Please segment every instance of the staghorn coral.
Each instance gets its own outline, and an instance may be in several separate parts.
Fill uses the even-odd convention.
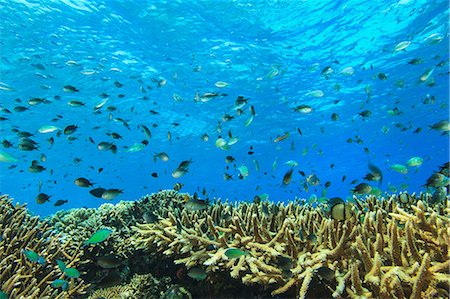
[[[322,208],[316,208],[296,202],[286,204],[270,204],[265,202],[258,204],[243,203],[236,205],[218,202],[204,211],[191,212],[177,205],[164,209],[164,218],[155,223],[139,224],[134,227],[136,233],[132,240],[136,247],[159,251],[187,267],[202,267],[209,275],[208,279],[212,281],[213,273],[228,273],[245,284],[266,286],[272,290],[272,295],[284,294],[295,289],[296,296],[300,298],[311,296],[312,284],[320,284],[335,297],[368,298],[420,298],[424,296],[447,297],[450,282],[449,265],[449,215],[450,209],[448,200],[438,208],[426,204],[429,195],[411,195],[408,205],[400,205],[398,195],[380,199],[371,196],[362,201],[354,198],[353,217],[342,222],[326,218]],[[244,254],[235,258],[229,258],[226,254],[228,248],[239,248]],[[324,275],[324,271],[333,275]]]
[[[129,283],[125,285],[112,286],[112,287],[100,289],[93,292],[87,299],[98,299],[102,298],[107,299],[139,299],[146,298],[150,299],[153,298],[157,299],[162,297],[164,292],[174,287],[175,286],[170,286],[170,278],[163,278],[159,280],[154,277],[150,274],[145,274],[141,275],[135,274]]]
[[[10,298],[71,298],[85,293],[88,286],[82,279],[70,279],[67,291],[54,288],[50,284],[57,279],[64,279],[65,277],[56,264],[56,259],[63,259],[69,267],[77,267],[79,263],[81,254],[79,244],[69,241],[62,242],[57,236],[53,236],[49,224],[29,215],[25,206],[13,205],[12,200],[6,195],[1,195],[0,200],[0,281],[2,291],[8,294]],[[37,253],[45,261],[40,263],[30,261],[24,254],[24,250],[29,250]]]

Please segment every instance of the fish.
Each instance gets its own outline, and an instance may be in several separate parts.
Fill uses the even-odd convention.
[[[337,121],[339,119],[339,115],[336,113],[332,113],[331,118],[333,121]]]
[[[173,170],[172,175],[173,178],[179,178],[185,175],[188,171],[187,169],[183,168],[175,168],[177,169]]]
[[[157,159],[159,159],[164,162],[165,162],[169,161],[169,157],[167,153],[163,152],[159,152],[161,153],[155,153],[154,158],[155,163]]]
[[[189,200],[184,204],[184,208],[190,211],[197,211],[204,210],[208,208],[208,202],[205,200],[203,200],[197,199],[196,194],[194,194],[193,198],[189,198]]]
[[[176,191],[180,191],[184,185],[185,184],[178,183],[178,182],[174,184],[173,189]]]
[[[66,291],[69,287],[69,282],[65,281],[67,280],[60,279],[56,279],[49,285],[54,288],[60,288],[64,291]]]
[[[223,88],[228,86],[229,84],[229,83],[222,81],[216,81],[214,85],[219,88]]]
[[[207,142],[209,139],[208,133],[207,135],[206,133],[201,136],[202,141]]]
[[[289,134],[291,133],[287,132],[283,135],[281,135],[276,138],[275,138],[273,142],[277,143],[286,139],[291,135]]]
[[[55,126],[51,125],[47,125],[40,127],[38,131],[40,133],[51,133],[55,131],[59,130],[59,128]]]
[[[18,159],[17,159],[8,153],[3,151],[0,151],[0,162],[9,163],[13,163],[18,161]]]
[[[95,264],[96,264],[102,268],[105,269],[113,269],[117,268],[121,265],[123,264],[123,260],[117,256],[116,255],[108,254],[107,255],[99,256],[95,257]]]
[[[369,194],[372,189],[372,187],[366,183],[360,183],[351,190],[354,193],[360,195]]]
[[[98,198],[102,198],[103,193],[107,190],[103,188],[96,188],[91,190],[90,189],[89,193],[94,196]]]
[[[92,234],[90,238],[84,242],[84,246],[92,244],[96,244],[100,243],[104,241],[110,236],[113,231],[110,229],[99,229],[93,234]]]
[[[64,275],[65,273],[67,277],[72,278],[79,278],[81,274],[80,273],[77,269],[73,268],[66,268],[64,271]]]
[[[293,108],[293,110],[297,112],[303,113],[304,114],[308,114],[312,112],[313,112],[313,108],[311,106],[307,105],[300,105]]]
[[[407,174],[408,172],[408,171],[407,167],[401,164],[394,164],[389,167],[390,169],[400,173],[403,174]]]
[[[429,126],[430,128],[430,129],[442,132],[449,132],[450,130],[450,124],[448,120],[442,120],[438,122]]]
[[[85,106],[85,103],[77,100],[70,100],[67,104],[70,106],[74,107],[78,107]]]
[[[0,82],[0,90],[7,91],[16,91],[16,90],[7,84],[3,82]]]
[[[317,186],[320,182],[319,178],[314,174],[309,175],[306,179],[306,182],[312,186]]]
[[[284,175],[283,177],[282,184],[284,186],[286,186],[290,184],[292,179],[292,175],[294,167],[293,165]]]
[[[63,91],[67,93],[71,93],[78,92],[80,91],[75,87],[71,85],[66,85],[63,87]]]
[[[101,196],[102,199],[108,200],[112,200],[118,196],[119,195],[123,193],[123,190],[117,189],[107,189],[105,190],[104,190]]]
[[[54,204],[54,206],[60,206],[68,202],[68,200],[57,200]]]
[[[74,180],[75,185],[79,186],[80,187],[93,187],[93,184],[87,179],[81,177]]]
[[[43,204],[48,201],[51,201],[48,199],[52,196],[50,194],[50,196],[44,193],[39,193],[36,198],[36,202],[39,204]]]
[[[383,178],[382,170],[375,165],[369,162],[368,165],[370,172],[367,176],[366,174],[367,180],[373,181],[377,181],[379,182],[379,186],[381,186]]]
[[[193,279],[198,281],[202,281],[202,280],[206,279],[207,275],[207,274],[204,269],[198,267],[194,267],[188,270],[190,271],[187,272],[187,276]]]
[[[394,47],[393,52],[394,53],[396,53],[404,50],[411,45],[411,41],[403,41],[401,42],[400,42]]]
[[[350,206],[344,202],[341,198],[337,197],[334,197],[329,200],[330,211],[330,215],[332,219],[342,221],[344,221],[352,217],[353,215],[352,211]]]
[[[249,176],[249,172],[247,166],[246,167],[243,163],[239,168],[238,166],[239,176],[242,180],[243,179]]]
[[[324,92],[321,90],[314,90],[312,91],[311,91],[307,93],[306,92],[306,96],[312,96],[310,97],[320,98],[324,96]]]
[[[232,259],[240,258],[242,256],[250,254],[246,251],[236,248],[229,248],[225,250],[224,254],[227,258]]]
[[[148,127],[143,124],[140,124],[139,127],[141,127],[143,131],[147,138],[147,139],[151,139],[152,134],[151,133],[151,132]]]
[[[419,157],[413,157],[411,158],[406,162],[406,166],[411,167],[417,167],[421,166],[423,162],[423,158]]]
[[[66,135],[69,135],[73,133],[77,130],[78,126],[74,125],[69,125],[67,126],[66,126],[64,130],[63,129],[63,133]]]

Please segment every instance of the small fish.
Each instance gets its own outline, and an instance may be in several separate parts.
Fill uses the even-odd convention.
[[[284,186],[286,186],[290,184],[292,179],[292,175],[294,167],[293,165],[284,175],[283,177],[282,184]]]
[[[109,255],[99,256],[95,258],[95,263],[99,266],[104,269],[114,269],[119,267],[123,262],[123,260],[119,258],[120,257],[114,255],[108,254]]]
[[[110,235],[113,231],[109,229],[98,229],[86,242],[85,240],[84,245],[97,244],[102,242],[106,240]]]
[[[208,208],[208,202],[204,200],[196,199],[195,193],[194,196],[194,197],[189,199],[184,205],[184,208],[190,211],[197,211],[204,210]]]
[[[430,202],[432,204],[437,204],[441,202],[445,202],[445,201],[447,197],[447,189],[444,187],[438,187],[433,193]]]
[[[337,121],[339,119],[339,115],[337,113],[333,113],[331,116],[331,118],[333,121]]]
[[[77,130],[78,126],[74,125],[69,125],[67,126],[66,126],[63,132],[65,135],[69,135],[73,133]]]
[[[394,164],[389,167],[389,168],[393,170],[402,174],[407,174],[408,172],[408,171],[407,167],[401,164]]]
[[[0,162],[11,163],[17,162],[18,160],[14,157],[8,153],[1,151],[0,152]]]
[[[187,169],[181,168],[176,168],[172,173],[172,177],[175,178],[179,178],[185,175],[188,171]]]
[[[321,90],[314,90],[309,92],[305,95],[308,96],[314,97],[316,98],[320,98],[324,96],[324,92]]]
[[[93,187],[93,184],[87,179],[81,177],[74,180],[75,185],[79,186],[80,187]]]
[[[119,195],[123,193],[123,190],[115,189],[107,189],[105,190],[104,190],[101,196],[102,199],[108,200],[112,200],[118,196]]]
[[[141,127],[143,131],[147,138],[147,139],[151,139],[151,132],[148,128],[148,127],[142,124],[140,124],[139,127]]]
[[[63,91],[69,93],[79,92],[79,90],[73,86],[71,85],[66,85],[63,87]]]
[[[158,173],[154,172],[150,175],[153,176],[151,177],[158,178]]]
[[[372,189],[373,188],[369,185],[365,183],[360,183],[351,190],[354,193],[360,195],[369,194]]]
[[[69,285],[70,284],[66,281],[62,279],[56,279],[51,283],[51,287],[56,288],[60,288],[64,291],[68,289]]]
[[[176,191],[180,191],[184,185],[185,184],[182,184],[178,182],[174,184],[173,189]]]
[[[161,153],[155,153],[154,158],[155,163],[157,159],[159,159],[164,162],[165,162],[169,161],[169,157],[167,153],[163,152],[159,152]]]
[[[242,165],[239,167],[238,168],[240,178],[244,178],[248,177],[249,173],[247,166],[243,165]]]
[[[65,273],[67,277],[72,278],[78,278],[80,277],[80,273],[77,269],[73,268],[67,268],[64,270],[64,274]]]
[[[304,114],[308,114],[312,112],[313,112],[313,108],[311,106],[305,105],[299,105],[299,106],[292,108],[295,110],[293,111],[299,112]]]
[[[207,274],[204,269],[198,267],[194,267],[190,269],[189,270],[186,275],[193,279],[198,281],[202,281],[202,280],[206,279],[207,275]]]
[[[89,193],[94,196],[98,198],[101,198],[103,194],[106,189],[102,188],[96,188],[91,190],[90,189]]]
[[[448,120],[442,120],[430,126],[429,127],[434,130],[444,132],[449,132],[450,130],[450,124]]]
[[[16,91],[15,89],[11,87],[7,84],[2,82],[0,82],[0,90],[7,91]]]
[[[403,42],[399,42],[395,47],[394,46],[393,53],[396,53],[400,51],[404,50],[408,47],[410,46],[411,42],[412,41],[401,41]]]
[[[228,86],[229,84],[229,83],[222,81],[216,81],[214,85],[219,88],[223,88]]]
[[[31,250],[22,250],[22,252],[28,260],[32,262],[37,263],[39,259],[39,255],[35,252]]]
[[[330,214],[331,218],[336,220],[343,221],[344,221],[352,217],[352,211],[350,206],[344,202],[341,198],[335,197],[336,198],[332,198],[329,200],[330,210]]]
[[[51,196],[50,194],[50,196],[44,193],[39,193],[37,197],[36,198],[36,202],[39,204],[43,204],[48,201]]]
[[[235,158],[232,156],[227,156],[225,157],[225,161],[227,164],[231,163],[235,161]]]
[[[59,130],[59,128],[55,126],[51,125],[46,125],[41,127],[40,127],[38,131],[40,133],[49,133],[53,132],[57,130]]]
[[[204,142],[207,142],[209,139],[208,133],[207,135],[206,133],[202,135],[201,138]]]
[[[77,100],[70,100],[68,103],[68,105],[74,107],[78,107],[85,106],[85,103]]]
[[[423,158],[419,157],[414,157],[410,158],[406,163],[406,166],[413,167],[417,167],[421,166],[423,162]]]
[[[240,249],[236,248],[229,248],[225,250],[224,254],[227,258],[232,259],[240,258],[240,257],[244,255],[248,255],[249,253]]]
[[[314,174],[309,175],[306,179],[306,182],[312,186],[317,186],[320,182],[319,178]]]
[[[54,206],[60,206],[68,202],[68,200],[57,200],[54,204]]]
[[[291,135],[289,134],[291,133],[287,132],[283,135],[279,136],[273,140],[275,141],[273,142],[277,143],[286,139]]]

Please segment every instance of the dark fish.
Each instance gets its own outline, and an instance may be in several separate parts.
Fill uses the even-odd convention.
[[[154,171],[151,175],[152,177],[157,178],[158,178],[158,174],[155,172]]]
[[[190,160],[185,160],[180,163],[178,167],[180,169],[187,169],[192,162],[193,162],[191,158]]]
[[[286,186],[289,185],[292,179],[292,175],[294,167],[292,167],[284,174],[282,182],[282,185]]]
[[[68,202],[68,200],[57,200],[54,204],[54,206],[60,206]]]
[[[105,256],[101,256],[95,257],[95,263],[99,266],[104,269],[113,269],[117,268],[122,265],[123,261],[122,259],[117,256],[113,255],[103,255]]]
[[[78,127],[75,125],[68,125],[64,130],[64,134],[67,135],[69,135],[73,133],[77,130]]]
[[[176,182],[178,183],[175,183],[173,189],[176,191],[180,191],[181,189],[184,185],[180,183]]]
[[[63,87],[63,91],[69,93],[78,92],[79,90],[73,86],[71,85],[66,85]]]
[[[89,193],[94,196],[98,198],[101,198],[103,194],[106,189],[102,188],[96,188],[91,190],[90,189]]]
[[[36,198],[36,202],[39,204],[43,204],[48,201],[51,196],[50,194],[50,196],[44,193],[39,193],[37,197]]]
[[[82,187],[91,187],[89,186],[93,187],[93,184],[87,179],[81,177],[76,179],[75,178],[74,182],[77,186]]]
[[[381,170],[375,165],[369,162],[368,165],[369,171],[370,169],[370,174],[367,175],[371,178],[367,180],[374,181],[378,181],[380,186],[382,185],[383,175]]]

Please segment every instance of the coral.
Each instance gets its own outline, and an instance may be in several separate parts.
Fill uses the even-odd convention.
[[[57,266],[56,260],[61,259],[65,261],[68,267],[78,267],[81,253],[79,244],[71,241],[64,241],[53,235],[49,224],[29,215],[25,206],[13,205],[12,200],[3,194],[0,198],[0,282],[2,291],[8,294],[10,298],[72,298],[85,293],[88,286],[82,279],[76,278],[67,279]],[[51,287],[52,282],[58,279],[66,279],[67,283],[67,290]]]
[[[159,280],[154,277],[150,274],[145,274],[141,275],[135,274],[129,283],[125,285],[112,286],[112,287],[100,289],[93,292],[88,298],[91,299],[98,299],[102,298],[107,299],[137,299],[146,298],[151,299],[153,298],[158,299],[162,297],[163,293],[175,287],[176,286],[170,286],[170,278],[163,278]]]
[[[334,297],[369,298],[400,298],[405,297],[418,298],[426,295],[449,296],[448,290],[450,282],[448,249],[450,240],[449,219],[450,208],[448,199],[437,208],[426,203],[429,195],[413,195],[407,205],[399,203],[399,196],[378,199],[372,196],[361,199],[354,197],[352,207],[353,217],[344,221],[333,220],[325,216],[324,207],[313,207],[297,201],[286,205],[265,202],[252,204],[242,203],[235,205],[218,201],[203,211],[191,211],[177,204],[161,209],[160,220],[154,223],[138,224],[133,228],[137,233],[131,239],[136,248],[160,252],[188,268],[199,267],[205,270],[211,283],[215,283],[218,274],[227,274],[249,285],[260,285],[272,290],[272,295],[283,294],[294,289],[298,298],[310,297],[314,284],[330,290]],[[229,248],[234,248],[234,256],[227,255]]]

